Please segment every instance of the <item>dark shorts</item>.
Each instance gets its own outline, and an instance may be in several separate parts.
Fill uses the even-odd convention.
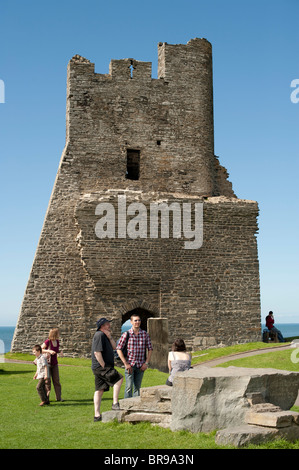
[[[106,367],[104,368],[100,367],[96,368],[98,369],[93,369],[93,371],[95,378],[95,390],[97,391],[101,390],[108,391],[109,387],[113,387],[117,382],[123,378],[123,376],[113,367]]]

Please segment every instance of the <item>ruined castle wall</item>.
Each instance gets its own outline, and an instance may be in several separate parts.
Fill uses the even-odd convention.
[[[155,316],[161,315],[169,318],[171,334],[185,337],[189,345],[198,336],[216,336],[218,341],[254,338],[259,325],[259,285],[256,234],[257,203],[239,201],[235,196],[225,170],[214,155],[211,45],[205,40],[195,39],[184,45],[158,44],[158,79],[151,79],[151,64],[133,59],[112,60],[107,74],[94,73],[94,64],[77,55],[68,64],[66,132],[66,142],[22,305],[12,347],[13,351],[30,351],[33,344],[44,341],[51,327],[60,327],[64,351],[70,355],[88,355],[96,319],[102,315],[115,318],[115,334],[120,331],[122,315],[136,307],[142,307]],[[181,200],[190,197],[204,202],[204,245],[198,250],[182,250],[182,240],[118,240],[99,240],[95,234],[95,201],[112,190],[138,196],[148,204],[150,194]],[[139,152],[139,178],[127,179],[127,156],[130,149]],[[214,199],[218,195],[226,196],[225,200]],[[246,315],[246,323],[239,322]]]
[[[55,185],[39,241],[22,304],[18,322],[14,337],[12,350],[30,352],[34,344],[43,342],[48,336],[50,328],[59,326],[66,350],[75,354],[86,342],[85,303],[86,294],[90,285],[83,270],[80,255],[75,246],[75,241],[78,234],[74,221],[74,203],[79,196],[78,183],[67,170],[69,165],[65,162],[66,154],[64,151],[62,158]]]
[[[73,166],[78,164],[80,173],[80,184],[82,191],[95,191],[105,187],[165,191],[181,191],[209,196],[213,195],[215,183],[213,119],[212,74],[211,45],[205,40],[193,40],[187,45],[177,46],[159,45],[159,49],[165,49],[164,55],[159,57],[159,65],[163,63],[164,76],[152,80],[150,64],[128,59],[110,61],[110,75],[94,74],[94,64],[74,59],[69,62],[68,112],[69,116],[68,135],[71,146]],[[140,151],[140,179],[132,182],[125,179],[127,149],[136,149]],[[187,68],[188,58],[192,59],[191,65]]]
[[[129,309],[130,301],[135,301],[134,306],[140,306],[144,300],[157,315],[168,318],[170,343],[178,337],[183,337],[191,349],[198,338],[214,337],[217,343],[229,344],[242,341],[255,341],[260,339],[259,280],[259,267],[256,240],[258,208],[256,202],[225,198],[209,198],[204,200],[203,223],[203,245],[197,250],[185,249],[183,232],[182,238],[154,239],[149,237],[134,239],[98,239],[94,233],[95,206],[105,201],[113,205],[117,214],[117,192],[109,192],[86,195],[77,206],[76,217],[80,232],[80,251],[86,270],[95,283],[96,289],[95,296],[101,297],[110,318],[114,318],[113,327],[120,328],[121,313]],[[181,205],[187,202],[193,203],[200,200],[180,195],[126,192],[127,205],[133,202],[142,202],[150,214],[150,202],[164,200],[169,206],[174,200]],[[127,222],[131,219],[127,215]]]

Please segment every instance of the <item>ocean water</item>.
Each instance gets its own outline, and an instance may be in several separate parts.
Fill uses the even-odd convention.
[[[12,341],[15,328],[16,327],[0,327],[0,353],[2,354],[10,351],[11,347],[11,343]]]
[[[276,323],[275,321],[274,326],[279,330],[280,330],[284,338],[291,337],[295,337],[295,336],[299,337],[299,323]],[[265,324],[262,324],[263,329],[265,328]]]
[[[0,327],[0,354],[2,354],[10,351],[15,327]],[[299,323],[275,323],[275,327],[281,331],[284,337],[295,337],[295,336],[299,337]],[[265,329],[265,324],[262,324],[262,329]],[[125,327],[123,331],[126,331]]]

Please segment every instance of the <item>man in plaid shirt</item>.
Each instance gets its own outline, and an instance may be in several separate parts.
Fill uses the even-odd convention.
[[[138,396],[140,395],[140,389],[144,371],[148,368],[153,348],[151,342],[150,338],[148,333],[140,328],[141,321],[139,315],[132,315],[130,319],[131,320],[132,328],[126,332],[122,334],[117,346],[117,352],[125,367],[125,374],[126,382],[124,398],[128,398]],[[125,357],[122,350],[125,346],[127,342],[127,357]],[[146,350],[148,350],[148,354],[146,359]]]

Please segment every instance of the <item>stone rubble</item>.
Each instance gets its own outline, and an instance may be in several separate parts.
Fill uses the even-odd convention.
[[[299,383],[299,373],[270,369],[252,369],[232,367],[226,368],[210,368],[203,367],[178,374],[175,379],[173,387],[159,386],[143,388],[139,397],[120,400],[121,411],[103,412],[103,422],[107,422],[115,419],[120,422],[129,422],[134,423],[144,421],[174,430],[188,430],[192,432],[208,432],[218,429],[215,440],[218,445],[241,447],[250,444],[260,444],[275,439],[283,439],[291,441],[299,439],[299,413],[288,410],[294,405],[298,393]]]

